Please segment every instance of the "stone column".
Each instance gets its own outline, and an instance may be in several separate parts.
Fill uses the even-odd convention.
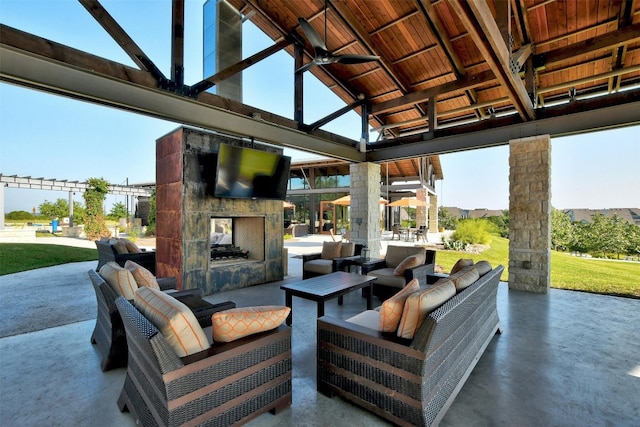
[[[429,203],[428,230],[430,233],[434,233],[438,232],[438,208],[437,204],[438,202],[436,194],[429,194]]]
[[[380,216],[380,165],[372,163],[355,163],[350,165],[351,195],[351,210],[350,214],[351,234],[351,240],[360,244],[366,244],[370,250],[371,257],[380,257],[380,239],[381,235]]]
[[[428,215],[427,217],[428,207],[426,206],[417,206],[416,209],[416,228],[419,228],[421,226],[426,226],[428,222],[427,221]],[[422,201],[427,202],[427,192],[425,188],[420,188],[416,190],[416,199]]]
[[[551,194],[550,187],[551,165],[551,148],[549,135],[510,140],[510,156],[509,160],[510,170],[510,191],[509,212],[510,216],[509,237],[509,288],[544,294],[548,293],[550,287],[551,235]]]

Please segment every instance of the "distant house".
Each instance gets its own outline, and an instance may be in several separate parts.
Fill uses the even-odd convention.
[[[589,222],[594,215],[601,214],[607,217],[612,217],[615,215],[633,224],[640,226],[640,208],[615,208],[613,209],[566,209],[562,211],[568,215],[571,220],[577,222]]]
[[[478,218],[498,217],[502,216],[502,210],[491,210],[483,208],[475,209],[463,209],[455,207],[444,207],[449,213],[452,216],[459,219]]]

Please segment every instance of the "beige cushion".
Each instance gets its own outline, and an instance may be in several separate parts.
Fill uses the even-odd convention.
[[[209,348],[209,343],[206,335],[191,310],[184,304],[164,292],[147,287],[141,287],[135,292],[134,306],[161,332],[165,339],[180,358]]]
[[[124,241],[120,239],[111,239],[109,242],[110,245],[114,247],[118,255],[119,254],[125,254],[129,253],[127,249],[126,245]]]
[[[138,287],[145,286],[160,290],[160,287],[154,275],[149,270],[130,260],[125,261],[125,268],[131,272]]]
[[[474,266],[478,272],[480,277],[481,277],[492,270],[491,264],[487,261],[486,260],[482,260],[474,264]]]
[[[119,239],[123,241],[128,252],[129,253],[138,253],[142,252],[140,248],[132,241],[127,239]]]
[[[406,300],[397,333],[399,337],[410,339],[414,337],[416,331],[422,324],[428,313],[434,310],[457,293],[454,283],[448,280],[439,285],[430,287],[423,291],[412,293]]]
[[[381,269],[374,270],[366,274],[368,275],[377,277],[377,279],[374,283],[374,285],[383,285],[397,288],[402,289],[407,283],[404,275],[394,275],[394,268],[383,268]]]
[[[355,250],[355,244],[350,242],[351,243],[341,242],[341,252],[340,257],[347,257],[354,256]]]
[[[350,318],[346,319],[347,322],[359,325],[361,326],[379,331],[380,321],[379,323],[380,313],[378,310],[366,310]]]
[[[472,259],[464,259],[460,258],[454,265],[451,269],[450,274],[454,274],[460,271],[466,267],[472,266],[474,263]]]
[[[473,266],[469,266],[458,272],[449,276],[449,280],[453,282],[457,291],[461,291],[472,284],[480,278],[479,274],[477,269]]]
[[[100,268],[99,273],[102,277],[111,287],[117,295],[122,296],[128,300],[133,300],[138,286],[131,272],[114,262],[108,262]]]
[[[212,314],[212,332],[214,341],[219,342],[230,342],[249,335],[270,330],[279,327],[286,319],[291,309],[283,306],[259,306],[230,309]]]
[[[327,274],[332,273],[333,265],[333,261],[328,259],[316,259],[305,262],[303,267],[305,271],[312,272],[320,274]]]
[[[412,294],[420,289],[419,283],[417,279],[413,279],[399,292],[390,298],[383,302],[380,308],[380,312],[378,330],[385,332],[394,332],[397,330],[403,311],[406,299]]]
[[[414,255],[418,255],[422,254],[424,257],[426,252],[423,247],[409,246],[397,246],[389,245],[385,256],[386,266],[393,268],[397,267],[403,260],[409,256]]]
[[[341,249],[342,243],[340,242],[323,242],[323,246],[321,256],[322,259],[332,259],[339,258],[341,253]]]
[[[425,254],[421,254],[419,255],[413,255],[409,256],[402,261],[394,270],[394,275],[403,275],[407,269],[411,269],[419,266],[425,263]]]

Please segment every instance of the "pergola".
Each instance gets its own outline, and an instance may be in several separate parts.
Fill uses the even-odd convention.
[[[482,0],[333,0],[299,1],[277,0],[224,0],[220,2],[236,11],[240,21],[248,18],[273,40],[273,46],[236,62],[193,85],[184,84],[184,27],[197,24],[185,21],[184,1],[172,0],[171,72],[166,76],[97,0],[78,0],[133,60],[137,69],[0,24],[0,77],[2,81],[121,109],[359,163],[381,163],[402,159],[507,144],[511,141],[580,133],[640,123],[640,1],[608,0],[514,0],[504,1]],[[295,109],[292,120],[206,91],[283,48],[294,57],[295,67],[281,72],[295,74]],[[313,123],[304,123],[304,74],[312,73],[343,100],[347,106]],[[322,126],[352,109],[362,116],[362,138],[357,141],[321,130]],[[344,58],[348,64],[336,60],[335,55],[366,55],[377,59],[361,63],[348,56]],[[318,33],[309,39],[298,18],[302,18]],[[370,141],[369,131],[376,130],[381,137]],[[522,261],[522,268],[531,268],[529,261]]]

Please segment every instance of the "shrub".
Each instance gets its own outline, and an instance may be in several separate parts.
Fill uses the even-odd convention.
[[[34,216],[30,213],[26,211],[12,211],[5,215],[5,218],[9,220],[33,220]]]
[[[486,219],[466,219],[458,222],[456,231],[452,234],[451,239],[454,241],[461,242],[464,244],[489,244],[491,241],[491,234],[494,230],[495,227]]]

